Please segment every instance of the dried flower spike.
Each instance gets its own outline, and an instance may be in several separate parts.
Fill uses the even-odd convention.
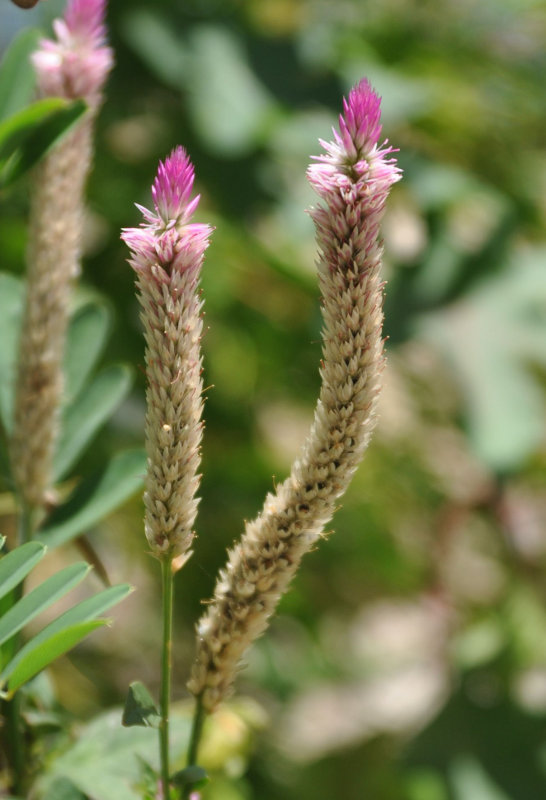
[[[381,248],[378,238],[379,224],[391,185],[400,178],[400,172],[388,155],[393,149],[378,145],[380,133],[380,100],[365,80],[351,90],[332,143],[321,142],[325,151],[308,170],[308,178],[323,202],[310,212],[316,227],[319,250],[318,270],[323,302],[323,344],[322,385],[312,428],[288,479],[267,497],[260,517],[247,524],[243,537],[230,552],[227,565],[220,575],[212,602],[198,625],[197,657],[188,687],[207,711],[212,711],[230,692],[241,658],[249,644],[265,630],[269,618],[294,574],[304,553],[310,550],[334,512],[337,499],[344,493],[369,441],[376,421],[376,406],[383,366]]]
[[[208,225],[191,223],[190,219],[199,201],[199,196],[191,198],[195,171],[183,148],[177,147],[159,168],[152,189],[154,211],[138,206],[146,221],[138,228],[124,229],[122,237],[131,250],[130,264],[136,272],[146,346],[147,401],[146,434],[148,465],[145,496],[145,532],[152,551],[160,559],[188,555],[193,536],[192,528],[197,512],[198,500],[195,496],[199,483],[200,446],[202,435],[202,365],[200,342],[202,334],[201,301],[198,289],[201,267],[212,229]]]
[[[91,161],[93,119],[100,100],[102,87],[113,62],[111,49],[105,45],[104,0],[70,0],[64,19],[55,21],[56,41],[42,40],[39,49],[33,56],[40,94],[85,99],[92,108],[51,150],[34,171],[32,188],[29,232],[27,294],[21,337],[11,455],[14,475],[20,496],[31,507],[41,507],[52,480],[52,459],[57,436],[59,409],[63,388],[62,364],[72,284],[79,271],[80,247],[83,219],[83,192]]]

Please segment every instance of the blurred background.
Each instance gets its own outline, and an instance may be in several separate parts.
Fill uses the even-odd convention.
[[[206,424],[201,502],[194,556],[177,580],[176,698],[182,700],[193,649],[193,626],[243,520],[255,517],[275,479],[283,480],[307,432],[319,386],[320,326],[313,227],[304,209],[315,201],[304,174],[319,137],[328,139],[344,94],[365,75],[383,98],[383,134],[397,148],[405,179],[393,189],[384,223],[388,363],[378,429],[364,461],[332,524],[332,535],[307,557],[267,634],[254,646],[238,682],[238,703],[224,711],[225,740],[240,743],[219,757],[216,789],[203,797],[236,800],[532,800],[546,796],[546,244],[546,156],[544,150],[546,50],[546,10],[540,0],[114,0],[108,13],[116,62],[98,124],[95,165],[90,182],[83,279],[87,291],[107,296],[116,316],[105,362],[127,361],[135,367],[134,390],[80,466],[84,472],[123,445],[142,443],[144,407],[143,343],[126,249],[119,239],[120,228],[141,222],[134,201],[147,205],[157,163],[179,142],[191,153],[202,198],[197,218],[217,226],[204,266]],[[113,581],[130,580],[138,589],[115,613],[116,625],[59,663],[53,676],[65,708],[84,719],[123,700],[129,680],[141,679],[156,689],[159,569],[145,551],[141,501],[138,496],[90,535]],[[0,203],[1,269],[20,275],[24,263],[28,185],[22,184]],[[65,4],[46,0],[29,13],[1,0],[0,49],[24,26],[48,28]]]

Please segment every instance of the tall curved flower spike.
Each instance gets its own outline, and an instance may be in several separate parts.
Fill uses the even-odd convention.
[[[162,560],[189,554],[198,502],[195,496],[199,483],[200,446],[202,435],[202,363],[200,344],[202,334],[201,301],[199,290],[200,272],[212,227],[189,222],[200,198],[192,196],[194,169],[185,151],[179,146],[159,167],[152,189],[154,211],[138,206],[146,221],[138,228],[125,229],[121,236],[131,250],[130,264],[136,272],[146,346],[147,401],[146,440],[148,459],[145,499],[145,531],[152,553]]]
[[[83,213],[83,192],[91,161],[93,120],[100,103],[102,88],[113,63],[112,51],[105,43],[105,0],[70,0],[63,20],[55,20],[56,40],[42,40],[32,59],[37,73],[38,90],[41,96],[61,96],[68,99],[83,98],[91,108],[71,131],[56,144],[35,170],[31,192],[27,294],[21,336],[11,457],[14,475],[21,501],[28,507],[39,508],[52,481],[52,459],[57,436],[59,409],[63,389],[62,364],[72,284],[79,271],[80,247]]]
[[[383,285],[380,274],[382,250],[378,237],[379,225],[390,188],[402,175],[389,155],[393,149],[378,144],[380,133],[380,100],[365,80],[351,90],[332,142],[321,142],[325,152],[309,167],[308,176],[322,203],[310,212],[315,224],[319,248],[318,271],[322,295],[323,339],[322,385],[311,431],[288,479],[267,497],[261,514],[247,525],[243,536],[230,552],[227,566],[220,574],[213,600],[198,625],[197,656],[188,686],[204,710],[210,712],[229,694],[244,651],[266,628],[268,620],[297,569],[303,554],[311,549],[334,512],[337,499],[344,493],[369,441],[376,422],[376,406],[383,366],[382,311]]]

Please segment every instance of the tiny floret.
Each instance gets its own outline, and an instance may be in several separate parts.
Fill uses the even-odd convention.
[[[111,49],[106,43],[106,27],[104,23],[106,0],[70,0],[64,18],[55,20],[53,24],[56,40],[42,39],[39,48],[31,57],[38,76],[38,87],[42,96],[58,96],[73,99],[83,98],[91,105],[97,105],[100,101],[102,87],[113,64],[113,54]]]

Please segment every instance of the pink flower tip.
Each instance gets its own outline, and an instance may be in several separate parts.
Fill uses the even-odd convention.
[[[341,139],[346,150],[350,152],[354,149],[360,155],[367,153],[378,143],[382,127],[380,122],[381,110],[381,100],[366,79],[362,79],[356,86],[351,89],[348,99],[343,99],[343,112],[339,118]]]
[[[105,79],[113,64],[113,53],[106,43],[106,27],[104,22],[106,6],[106,0],[69,0],[64,18],[55,20],[53,24],[56,37],[54,40],[45,39],[40,42],[40,48],[33,54],[32,59],[38,75],[38,83],[41,94],[47,96],[59,96],[71,99],[83,98],[93,105],[98,103]]]
[[[194,168],[184,148],[178,145],[164,161],[159,163],[157,174],[152,187],[152,195],[156,211],[159,217],[166,223],[172,220],[178,220],[182,215],[186,222],[192,215],[199,201],[199,195],[190,200],[194,181]]]

